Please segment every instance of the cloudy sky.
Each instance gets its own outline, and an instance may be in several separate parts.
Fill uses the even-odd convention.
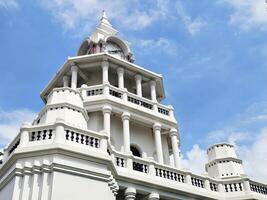
[[[0,67],[1,71],[0,88],[0,147],[4,146],[17,134],[22,121],[30,121],[43,106],[39,93],[68,56],[74,56],[82,40],[93,31],[101,15],[101,11],[105,9],[110,20],[121,36],[131,43],[131,47],[136,59],[135,63],[164,76],[165,88],[167,97],[163,104],[172,104],[175,109],[180,129],[184,166],[202,174],[206,160],[205,151],[209,145],[218,142],[228,142],[235,144],[238,155],[243,159],[246,172],[255,179],[267,181],[267,83],[267,5],[264,0],[202,0],[198,1],[192,0],[114,0],[110,1],[106,0],[99,1],[95,0],[0,0]]]

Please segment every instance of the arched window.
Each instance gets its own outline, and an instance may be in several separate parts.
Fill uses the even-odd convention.
[[[141,154],[137,148],[131,145],[130,148],[131,151],[134,156],[141,157]]]

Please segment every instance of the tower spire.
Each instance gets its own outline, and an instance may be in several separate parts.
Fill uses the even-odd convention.
[[[102,16],[100,20],[100,22],[107,25],[112,26],[108,20],[108,18],[106,14],[105,10],[102,11]]]

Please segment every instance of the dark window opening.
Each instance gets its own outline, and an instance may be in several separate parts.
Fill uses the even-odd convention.
[[[133,155],[139,157],[141,157],[141,155],[138,149],[133,146],[130,146],[130,149]]]

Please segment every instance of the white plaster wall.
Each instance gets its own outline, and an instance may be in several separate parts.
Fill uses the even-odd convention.
[[[91,130],[95,131],[99,131],[103,130],[103,113],[100,111],[96,112],[93,112],[89,113],[88,129]]]
[[[12,198],[14,190],[15,178],[13,178],[9,183],[5,185],[5,187],[0,190],[0,200],[12,200]]]
[[[169,165],[170,163],[170,157],[168,145],[168,135],[162,135],[162,147],[163,153],[164,163]]]
[[[116,72],[112,70],[113,71],[109,70],[109,81],[111,85],[118,87],[118,77]]]
[[[97,69],[94,71],[93,72],[89,72],[87,78],[88,76],[88,82],[87,80],[86,85],[90,86],[97,85],[103,84],[102,83],[102,70],[100,66],[99,65],[99,69]]]
[[[209,161],[211,161],[215,159],[225,158],[230,157],[236,158],[236,154],[234,148],[228,145],[222,145],[224,146],[219,145],[217,146],[213,146],[215,147],[210,150],[212,151],[208,151],[208,155]]]
[[[130,123],[131,137],[131,143],[137,145],[141,151],[142,155],[144,153],[146,153],[148,157],[154,157],[156,150],[155,148],[153,135],[152,128],[142,126],[142,125],[134,123]]]
[[[115,200],[115,197],[108,186],[108,183],[101,180],[96,180],[92,178],[88,178],[80,176],[70,175],[72,174],[66,174],[58,172],[54,172],[53,175],[53,188],[51,198],[51,200],[61,200],[59,199],[69,200],[90,199],[95,200],[99,199],[100,200]]]
[[[136,92],[134,88],[136,87],[136,83],[134,77],[125,76],[124,82],[125,86],[125,89],[126,87],[128,91],[135,94]]]
[[[48,124],[53,123],[55,122],[57,118],[60,118],[65,120],[65,122],[76,127],[80,127],[86,129],[87,129],[87,122],[82,113],[72,109],[64,107],[65,108],[61,108],[61,107],[57,109],[48,110],[46,114],[41,118],[44,118],[40,123]]]
[[[54,91],[49,97],[47,103],[47,105],[54,104],[64,103],[68,103],[82,108],[83,107],[83,103],[81,98],[79,94],[67,89],[64,89],[64,91],[62,90]]]

